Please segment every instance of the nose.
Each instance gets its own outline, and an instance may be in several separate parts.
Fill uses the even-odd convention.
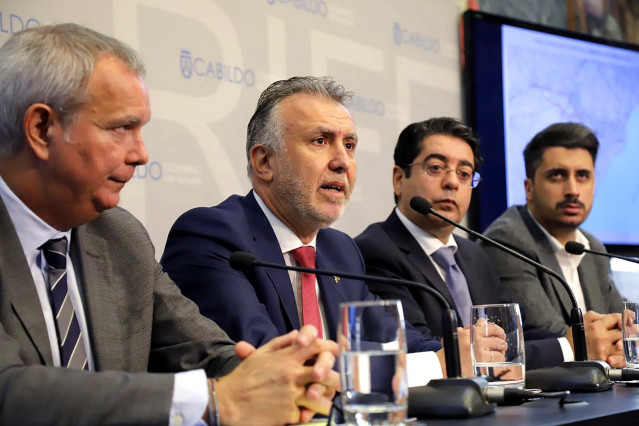
[[[459,181],[459,177],[457,174],[455,169],[446,169],[443,176],[442,181],[442,186],[447,189],[457,189],[460,185]]]
[[[335,144],[331,152],[331,159],[329,163],[329,167],[333,172],[343,173],[349,170],[349,169],[355,161],[354,157],[352,155],[346,148],[342,142]]]
[[[136,165],[142,165],[148,163],[148,153],[140,130],[137,130],[132,138],[132,143],[128,151],[127,156],[125,160],[127,164]]]
[[[575,197],[575,198],[579,196],[579,188],[576,177],[574,176],[570,176],[566,179],[565,183],[565,187],[564,189],[566,198],[567,197]]]

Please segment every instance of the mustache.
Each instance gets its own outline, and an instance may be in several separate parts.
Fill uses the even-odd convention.
[[[570,204],[576,204],[580,206],[585,209],[585,204],[578,199],[576,198],[568,198],[564,200],[558,203],[557,202],[556,208],[559,209],[566,206]]]

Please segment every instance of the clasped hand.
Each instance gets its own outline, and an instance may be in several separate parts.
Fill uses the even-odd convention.
[[[306,326],[301,329],[273,339],[258,349],[246,342],[239,342],[236,346],[236,354],[244,361],[228,375],[219,379],[216,383],[221,419],[224,424],[276,424],[308,422],[315,413],[329,414],[333,397],[339,388],[339,376],[332,368],[338,354],[338,348],[335,342],[318,338],[316,329],[312,326]]]

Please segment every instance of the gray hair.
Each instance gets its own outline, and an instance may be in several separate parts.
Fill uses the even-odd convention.
[[[344,87],[338,84],[330,77],[293,77],[287,80],[282,80],[272,83],[259,97],[256,109],[248,124],[247,131],[246,154],[248,163],[247,167],[248,177],[252,176],[253,170],[250,158],[251,149],[257,144],[268,146],[279,152],[282,147],[283,132],[279,108],[280,103],[285,99],[296,94],[309,94],[330,99],[342,105],[348,104],[354,93],[346,91]]]
[[[6,157],[18,151],[25,138],[23,123],[25,111],[34,103],[42,103],[51,107],[56,113],[65,129],[72,121],[75,112],[88,100],[87,83],[99,57],[103,55],[108,55],[119,59],[132,71],[143,77],[145,73],[144,66],[140,57],[132,48],[113,38],[76,24],[60,24],[43,26],[22,31],[13,35],[9,39],[0,49],[0,157]]]

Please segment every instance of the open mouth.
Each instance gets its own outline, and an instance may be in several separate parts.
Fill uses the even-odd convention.
[[[343,193],[346,187],[342,184],[335,183],[331,183],[329,184],[325,184],[320,187],[321,189],[337,193]]]

